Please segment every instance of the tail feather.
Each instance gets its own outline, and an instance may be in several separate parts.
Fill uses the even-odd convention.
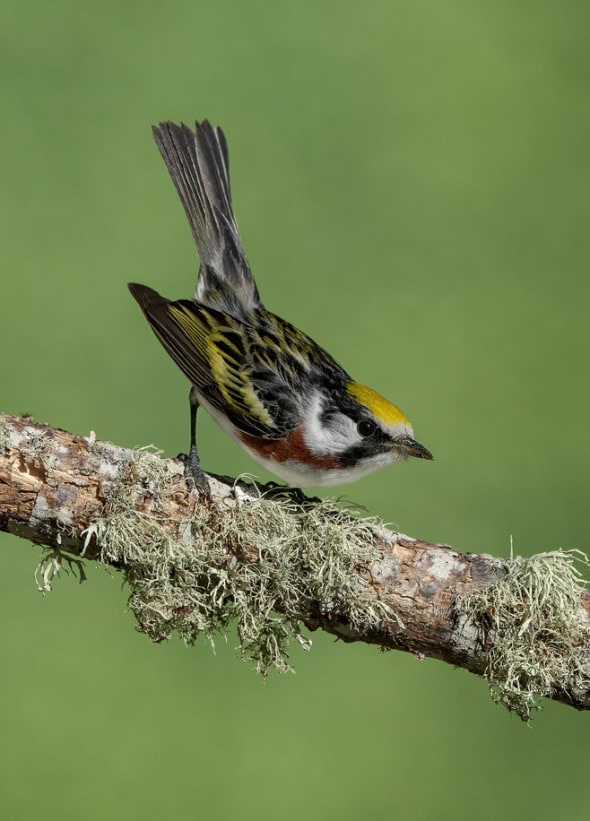
[[[174,184],[188,219],[201,262],[195,297],[199,302],[240,317],[252,309],[261,307],[258,291],[243,249],[232,208],[227,144],[222,130],[206,121],[196,123],[194,133],[188,126],[165,122],[153,128],[154,138]]]

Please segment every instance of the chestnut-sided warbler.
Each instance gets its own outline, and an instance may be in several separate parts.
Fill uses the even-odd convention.
[[[196,446],[196,412],[200,405],[247,453],[290,486],[328,486],[349,482],[409,456],[432,460],[431,452],[415,440],[411,424],[401,410],[370,388],[355,381],[324,349],[290,323],[265,309],[244,252],[232,208],[227,144],[222,130],[206,121],[196,123],[195,130],[166,121],[153,129],[154,137],[184,208],[201,261],[194,299],[168,300],[147,286],[131,283],[129,287],[161,343],[192,384],[190,393],[191,433],[188,466],[198,487],[207,489],[207,481],[201,469]]]

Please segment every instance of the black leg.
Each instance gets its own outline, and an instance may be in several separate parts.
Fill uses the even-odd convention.
[[[190,448],[186,462],[185,472],[187,477],[191,477],[194,482],[196,489],[210,498],[210,489],[207,477],[200,465],[196,441],[196,420],[199,403],[194,388],[192,388],[189,394],[190,412]]]

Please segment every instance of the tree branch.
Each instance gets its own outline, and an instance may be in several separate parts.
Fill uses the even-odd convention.
[[[346,641],[361,641],[446,661],[488,678],[493,696],[527,720],[540,695],[590,710],[590,594],[584,588],[572,553],[553,552],[528,559],[498,560],[489,556],[457,552],[448,546],[432,544],[385,529],[377,520],[360,518],[330,502],[297,502],[292,497],[264,498],[256,486],[211,478],[212,502],[187,492],[182,463],[145,451],[133,451],[20,418],[0,414],[0,529],[50,548],[41,564],[46,584],[66,553],[111,564],[124,572],[131,589],[130,605],[143,631],[157,641],[176,631],[189,643],[237,620],[242,652],[255,658],[259,669],[287,667],[288,639],[294,636],[306,647],[309,643],[299,630],[302,622],[311,630],[322,629]]]

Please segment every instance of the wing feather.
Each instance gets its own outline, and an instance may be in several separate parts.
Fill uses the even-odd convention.
[[[245,326],[230,316],[188,300],[168,301],[151,288],[133,283],[128,287],[142,308],[154,332],[171,357],[197,390],[217,409],[226,415],[239,430],[253,435],[271,439],[281,438],[295,426],[297,419],[293,412],[293,392],[288,383],[270,370],[259,386],[268,392],[271,383],[273,395],[282,395],[282,401],[263,401],[252,379],[257,365],[252,353]]]

